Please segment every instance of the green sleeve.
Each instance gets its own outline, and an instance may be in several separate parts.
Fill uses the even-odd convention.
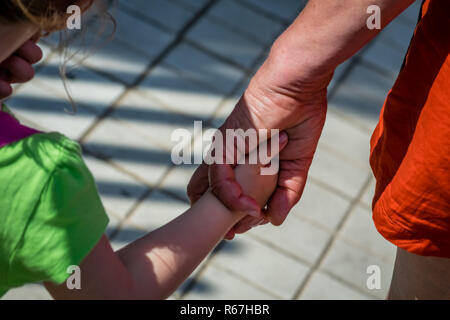
[[[79,150],[64,149],[56,167],[41,192],[40,199],[30,217],[28,223],[18,244],[11,256],[8,275],[8,279],[11,285],[47,281],[59,284],[65,281],[70,274],[66,271],[70,265],[79,265],[98,242],[106,229],[108,219],[100,199],[93,177],[81,157]]]

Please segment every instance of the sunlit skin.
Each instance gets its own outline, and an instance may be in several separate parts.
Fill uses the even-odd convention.
[[[310,0],[306,8],[295,21],[274,44],[270,56],[257,73],[236,108],[221,129],[232,128],[280,129],[288,132],[281,144],[281,171],[279,176],[262,176],[258,174],[258,166],[242,165],[233,170],[228,166],[213,166],[210,170],[211,187],[208,182],[208,168],[201,166],[189,185],[189,195],[193,203],[191,208],[172,222],[118,251],[113,251],[105,235],[81,264],[83,290],[68,290],[65,284],[58,285],[46,283],[46,287],[54,298],[65,299],[166,298],[176,289],[229,230],[227,237],[232,238],[236,232],[240,233],[263,221],[269,221],[276,225],[281,224],[292,207],[300,198],[326,115],[326,88],[337,65],[351,56],[379,32],[365,28],[366,6],[375,4],[381,7],[384,26],[410,4],[413,0]],[[40,30],[31,24],[25,22],[14,25],[0,25],[0,100],[12,94],[11,83],[28,81],[35,75],[31,65],[41,59],[42,53],[35,43]],[[403,252],[398,258],[398,266],[389,298],[415,297],[424,298],[450,287],[450,280],[441,277],[439,270],[448,270],[441,267],[450,259],[429,258],[425,260],[418,256]],[[249,216],[245,213],[257,211],[269,201],[267,215]],[[414,287],[415,269],[424,273],[423,281]],[[410,268],[404,262],[409,255],[414,260],[415,268]],[[439,291],[436,286],[442,286]]]
[[[34,75],[34,71],[32,65],[38,62],[42,57],[42,52],[36,43],[39,39],[42,31],[35,25],[28,21],[24,21],[13,24],[0,23],[0,101],[6,98],[12,94],[12,89],[11,84],[18,83],[23,83],[32,79]],[[83,9],[92,1],[88,0],[71,1],[66,0],[59,0],[56,4],[63,8],[75,2]]]
[[[80,265],[82,276],[82,290],[68,290],[66,284],[56,285],[52,283],[45,283],[46,288],[55,299],[165,299],[186,279],[233,225],[244,217],[245,213],[229,210],[211,193],[207,193],[195,205],[171,222],[114,253],[107,237],[104,235]],[[32,64],[38,62],[42,57],[42,52],[36,44],[40,33],[38,28],[27,22],[17,24],[0,25],[0,71],[1,75],[0,86],[0,97],[5,98],[12,93],[11,83],[31,81],[34,74]],[[275,188],[277,175],[259,175],[260,165],[241,165],[235,169],[237,178],[246,192],[263,205]],[[280,136],[280,150],[287,144],[287,135],[283,133]]]
[[[230,212],[211,192],[207,192],[188,210],[169,223],[139,239],[131,243],[117,252],[113,252],[108,239],[105,235],[80,265],[81,273],[81,290],[69,290],[65,283],[58,286],[46,282],[46,287],[53,297],[59,299],[164,299],[174,292],[223,237],[234,224],[246,215],[241,212]],[[266,202],[276,186],[277,175],[259,175],[261,166],[244,164],[236,167],[235,174],[244,191],[253,197],[261,206]],[[286,146],[287,140],[287,134],[280,133],[280,150]]]
[[[280,176],[277,189],[270,200],[264,217],[274,225],[282,224],[292,207],[298,202],[304,189],[308,173],[324,123],[327,110],[327,88],[336,67],[354,54],[378,34],[381,30],[368,30],[366,23],[368,16],[366,10],[369,5],[378,5],[381,10],[381,28],[385,26],[411,4],[414,0],[310,0],[295,21],[274,43],[268,58],[252,79],[244,94],[231,114],[220,129],[235,128],[275,129],[286,130],[289,135],[289,144],[280,156]],[[260,209],[239,191],[239,185],[233,182],[232,173],[225,166],[218,166],[211,170],[203,163],[192,177],[187,190],[192,203],[208,188],[208,181],[215,180],[227,186],[212,191],[227,207],[253,211]],[[237,233],[244,232],[260,220],[248,217],[226,235],[230,240]],[[217,192],[217,190],[235,189],[235,192]]]
[[[253,78],[234,110],[220,129],[235,128],[276,129],[285,130],[289,136],[288,146],[280,153],[280,170],[277,188],[267,205],[267,210],[263,212],[260,218],[246,217],[227,233],[226,238],[232,239],[236,233],[247,232],[251,227],[260,223],[261,217],[275,225],[283,223],[292,207],[300,200],[306,182],[308,171],[312,161],[325,120],[327,109],[327,87],[337,66],[349,58],[376,36],[382,30],[367,28],[367,8],[372,5],[380,6],[382,29],[411,4],[414,0],[310,0],[304,9],[293,23],[274,43],[268,58]],[[438,270],[448,269],[450,259],[431,257],[423,257],[406,252],[399,252],[389,298],[415,297],[424,298],[437,296],[443,292],[447,293],[440,298],[449,298],[450,277],[441,275]],[[234,181],[233,172],[226,164],[210,168],[203,163],[198,169],[190,181],[187,191],[193,204],[209,186],[209,181],[214,181],[216,187],[212,189],[215,195],[230,209],[237,208],[251,212],[259,209],[240,188],[239,184]],[[420,275],[421,282],[414,281],[424,269],[428,271]],[[416,268],[407,267],[411,260]]]

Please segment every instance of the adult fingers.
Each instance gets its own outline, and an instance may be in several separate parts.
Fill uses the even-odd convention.
[[[265,152],[267,156],[267,163],[259,163],[264,168],[271,167],[273,160],[277,160],[276,170],[279,166],[279,155],[282,150],[287,146],[288,142],[288,134],[283,131],[276,136],[270,138],[267,142],[267,149]],[[261,173],[264,174],[265,171],[270,174],[271,172],[265,169],[261,169]],[[260,153],[261,144],[258,148],[259,155],[261,156],[261,151]],[[279,171],[277,170],[271,174],[275,174]],[[272,143],[277,141],[277,145]],[[266,153],[270,150],[270,154]]]
[[[209,167],[209,184],[212,191],[216,196],[226,207],[232,211],[244,212],[247,214],[254,216],[259,216],[260,212],[260,207],[256,201],[250,197],[244,195],[240,186],[236,181],[234,171],[230,165],[222,164],[211,164]]]
[[[288,136],[285,131],[279,134],[268,141],[268,149],[269,153],[271,154],[267,155],[269,162],[266,164],[259,163],[258,166],[261,170],[269,166],[271,160],[277,157],[279,153],[284,149],[288,142]],[[235,233],[245,233],[253,227],[268,222],[263,214],[256,216],[246,216],[241,220],[232,228],[230,233],[227,233],[227,237],[233,235],[233,238]],[[278,170],[278,163],[275,170],[270,170],[273,172],[266,172],[266,174],[276,174]],[[274,147],[271,143],[273,141],[278,141],[278,146]],[[255,170],[254,174],[260,174],[259,170]]]
[[[244,233],[251,229],[252,228],[261,224],[266,220],[263,214],[259,217],[257,217],[247,216],[237,223],[233,228],[234,232],[238,234]]]
[[[267,218],[272,224],[277,226],[283,223],[292,207],[298,202],[305,186],[309,164],[305,164],[306,167],[303,167],[302,161],[298,162],[286,161],[282,161],[278,179],[278,183],[277,188],[271,197],[268,203],[266,212]]]
[[[187,187],[187,194],[190,200],[192,206],[209,188],[208,167],[204,162],[196,170],[190,180]]]

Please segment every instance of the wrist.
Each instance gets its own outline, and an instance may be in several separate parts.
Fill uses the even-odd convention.
[[[266,75],[273,75],[269,77],[275,86],[285,87],[295,91],[300,94],[305,94],[314,93],[326,89],[333,75],[336,65],[321,55],[320,50],[315,51],[311,50],[311,46],[303,45],[301,40],[295,38],[295,42],[289,37],[280,36],[273,45],[264,66]]]
[[[213,191],[209,190],[201,197],[207,202],[211,204],[211,208],[214,213],[214,214],[222,216],[226,218],[226,220],[230,223],[230,227],[240,220],[241,219],[246,215],[245,213],[236,211],[232,211],[225,206],[212,192]]]

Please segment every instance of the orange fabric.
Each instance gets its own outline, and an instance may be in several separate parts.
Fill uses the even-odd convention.
[[[377,229],[385,238],[399,247],[416,254],[446,257],[450,258],[450,57],[450,0],[426,0],[422,8],[422,16],[417,26],[402,69],[384,104],[378,124],[371,138],[371,154],[370,163],[377,182],[373,203],[373,218]]]

